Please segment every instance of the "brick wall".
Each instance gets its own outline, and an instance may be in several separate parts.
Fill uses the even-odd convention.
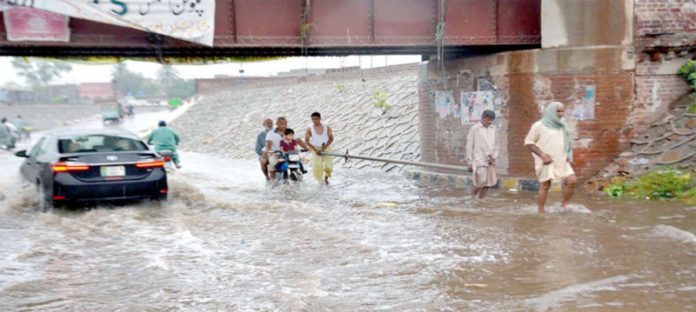
[[[446,78],[439,73],[436,64],[432,62],[422,66],[420,73],[418,88],[419,100],[419,111],[421,142],[421,157],[422,161],[465,166],[465,154],[466,136],[471,126],[462,124],[461,118],[452,116],[440,117],[435,110],[435,94],[439,91],[451,91],[456,104],[461,105],[461,92],[477,91],[477,79],[485,79],[493,83],[501,92],[504,99],[508,96],[506,77],[499,75],[489,75],[488,66],[494,57],[471,60],[463,59],[446,63]],[[498,161],[498,171],[506,174],[508,165],[507,150],[507,145],[503,144],[501,148],[501,156]],[[503,111],[503,116],[498,116],[500,130],[498,135],[500,140],[507,141],[508,120]],[[447,170],[433,170],[437,172],[447,173]]]
[[[635,36],[642,37],[648,35],[687,32],[696,32],[696,3],[692,0],[634,0],[635,28]]]
[[[627,146],[632,133],[630,115],[633,109],[634,78],[631,70],[621,70],[620,64],[589,72],[582,68],[571,68],[561,69],[555,65],[544,68],[538,63],[550,58],[567,59],[572,63],[595,62],[599,64],[609,64],[607,53],[595,53],[596,57],[585,58],[592,53],[541,52],[537,50],[506,53],[489,56],[458,60],[446,63],[447,79],[438,76],[436,64],[432,63],[421,70],[419,84],[422,160],[426,161],[459,165],[463,165],[465,140],[469,127],[461,125],[460,121],[449,116],[443,118],[436,114],[433,91],[446,88],[453,91],[455,101],[459,101],[460,92],[472,91],[474,80],[480,77],[485,77],[493,82],[502,94],[504,100],[499,138],[502,147],[499,172],[515,176],[534,177],[532,156],[523,143],[529,127],[541,117],[544,106],[553,100],[565,103],[569,112],[580,102],[585,93],[585,86],[596,86],[596,107],[594,120],[577,121],[567,118],[573,142],[576,172],[581,179],[589,178],[598,172]]]
[[[647,125],[658,119],[669,110],[669,105],[689,93],[691,89],[682,77],[675,74],[669,75],[636,75],[636,109],[634,113],[636,134],[646,130]]]
[[[633,117],[637,133],[644,131],[648,124],[656,120],[669,110],[669,105],[678,99],[688,94],[690,90],[684,79],[676,75],[678,68],[694,55],[696,48],[696,3],[692,0],[634,0],[634,45],[637,56],[635,69],[636,75],[636,105]]]
[[[632,131],[632,127],[626,124],[633,106],[633,73],[629,71],[622,72],[560,75],[554,74],[543,77],[551,81],[550,91],[555,99],[565,103],[567,107],[574,103],[578,103],[584,93],[584,86],[591,85],[596,86],[596,97],[595,120],[575,121],[568,117],[568,123],[574,136],[573,146],[575,158],[574,168],[581,180],[594,176],[615,157],[628,146]]]

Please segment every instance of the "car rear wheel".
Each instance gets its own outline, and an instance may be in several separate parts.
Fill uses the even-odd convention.
[[[46,212],[50,209],[54,207],[52,201],[47,198],[44,186],[40,181],[37,185],[38,206],[38,210],[41,212]]]

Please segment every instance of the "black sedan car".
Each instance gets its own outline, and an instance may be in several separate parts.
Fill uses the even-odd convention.
[[[21,174],[28,181],[37,186],[41,209],[59,205],[70,205],[75,203],[144,199],[152,199],[159,200],[166,199],[168,190],[166,173],[163,160],[133,133],[119,129],[99,129],[97,130],[59,130],[49,133],[42,137],[30,151],[18,151],[15,156],[27,158],[21,166]]]

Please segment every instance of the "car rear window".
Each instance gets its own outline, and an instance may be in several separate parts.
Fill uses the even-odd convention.
[[[80,135],[78,136],[66,137],[58,139],[58,148],[60,153],[83,153],[106,152],[133,151],[145,151],[149,149],[142,141],[124,137],[105,135]]]

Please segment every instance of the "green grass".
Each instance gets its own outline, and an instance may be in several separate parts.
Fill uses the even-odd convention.
[[[687,112],[689,113],[696,114],[696,103],[694,103],[690,104],[687,108]]]
[[[696,184],[694,180],[692,172],[668,168],[662,168],[649,172],[638,178],[626,182],[618,181],[611,184],[604,189],[605,193],[610,197],[615,198],[620,198],[626,196],[656,200],[666,200],[681,199],[688,201],[696,202]]]
[[[373,95],[374,102],[373,105],[378,108],[382,109],[383,112],[385,112],[391,108],[391,105],[387,103],[388,93],[387,93],[380,88],[379,88],[377,89],[376,89]]]

